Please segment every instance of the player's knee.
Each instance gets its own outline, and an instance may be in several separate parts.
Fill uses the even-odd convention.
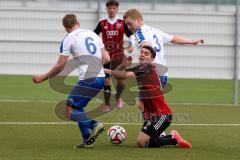
[[[121,85],[123,88],[125,85],[125,80],[120,79],[119,81],[118,79],[118,85]]]
[[[65,109],[64,113],[66,118],[70,119],[70,115],[72,111],[72,108],[66,105],[65,108]]]
[[[111,78],[105,78],[104,86],[105,85],[106,86],[110,86],[111,84]]]
[[[111,90],[111,86],[109,85],[105,85],[104,87],[104,91],[107,92],[109,92],[110,94]]]
[[[137,146],[141,148],[145,148],[145,146],[147,142],[146,140],[140,137],[138,137],[137,140]]]

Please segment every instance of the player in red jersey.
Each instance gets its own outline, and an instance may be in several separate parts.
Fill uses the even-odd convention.
[[[106,9],[108,14],[108,18],[102,19],[99,21],[94,31],[98,36],[101,32],[102,34],[102,39],[106,49],[109,52],[111,60],[109,63],[104,65],[104,68],[113,69],[114,69],[121,63],[125,56],[124,55],[124,45],[126,45],[124,41],[124,34],[126,34],[130,39],[131,43],[127,43],[129,44],[128,49],[127,47],[128,52],[132,52],[135,41],[135,38],[133,34],[128,28],[123,19],[118,18],[117,13],[119,4],[117,1],[113,0],[109,0],[106,4]],[[110,110],[111,85],[111,77],[107,74],[105,80],[104,92],[105,106],[103,109],[104,112],[109,112]],[[125,84],[123,80],[118,80],[117,83],[116,90],[116,94],[117,106],[120,110],[122,107],[122,100],[120,96],[124,88]]]
[[[136,78],[140,92],[139,95],[141,103],[143,106],[143,113],[144,121],[142,129],[137,139],[137,143],[139,147],[158,147],[166,145],[175,145],[181,148],[192,148],[191,144],[182,138],[180,134],[175,130],[171,131],[172,134],[161,137],[160,134],[171,124],[172,118],[172,112],[170,108],[164,99],[160,84],[159,77],[156,71],[156,66],[150,63],[154,60],[156,54],[155,50],[150,46],[142,46],[139,58],[139,63],[136,67],[130,68],[125,69],[125,68],[131,64],[131,58],[126,58],[120,66],[115,71],[111,70],[105,69],[105,73],[112,75],[116,78],[124,79],[133,77]],[[126,71],[117,71],[123,69]]]

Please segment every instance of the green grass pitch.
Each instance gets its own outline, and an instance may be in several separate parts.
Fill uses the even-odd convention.
[[[173,147],[167,147],[151,149],[141,149],[136,147],[136,138],[141,128],[141,116],[138,114],[137,105],[133,106],[125,105],[124,109],[120,111],[117,109],[103,116],[97,117],[97,120],[104,123],[107,130],[112,124],[121,123],[127,132],[127,139],[122,145],[114,145],[108,142],[106,135],[106,131],[97,139],[94,148],[82,149],[73,149],[72,146],[81,142],[81,137],[77,125],[71,122],[63,121],[56,116],[55,111],[56,104],[67,96],[52,90],[47,82],[37,85],[32,84],[30,76],[0,76],[0,156],[0,160],[62,160],[81,159],[85,160],[106,159],[121,159],[128,160],[136,159],[143,160],[158,159],[201,160],[205,159],[230,160],[239,159],[240,155],[240,117],[240,106],[229,105],[232,100],[233,87],[232,81],[224,80],[196,80],[170,79],[170,82],[173,86],[173,90],[166,95],[166,99],[171,106],[175,114],[174,120],[167,132],[173,129],[177,129],[182,134],[184,138],[190,141],[193,145],[193,149],[181,149]],[[86,109],[90,110],[102,103],[98,100],[93,100]],[[69,78],[66,83],[74,83],[77,78]],[[50,122],[56,122],[51,124]]]

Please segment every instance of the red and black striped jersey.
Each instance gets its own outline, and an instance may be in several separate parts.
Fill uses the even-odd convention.
[[[124,33],[129,37],[133,34],[128,28],[123,19],[117,18],[116,19],[114,22],[115,23],[111,23],[108,18],[106,18],[99,21],[95,29],[94,30],[95,33],[99,35],[101,32],[102,34],[102,39],[106,49],[109,52],[111,59],[119,54],[124,54]]]
[[[163,93],[161,89],[161,85],[160,82],[158,74],[157,76],[156,68],[155,66],[150,64],[143,65],[145,66],[138,65],[135,67],[126,69],[126,71],[131,71],[135,74],[138,85],[140,92],[139,91],[140,100],[143,102],[144,106],[144,115],[146,119],[147,119],[153,116],[159,116],[163,114],[168,115],[168,114],[172,114],[172,112],[170,108],[164,99]]]

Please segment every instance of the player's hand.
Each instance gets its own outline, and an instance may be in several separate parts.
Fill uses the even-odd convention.
[[[193,43],[195,45],[200,44],[198,43],[202,43],[203,45],[204,41],[201,37],[201,39],[194,40]]]
[[[133,57],[129,56],[125,58],[122,63],[125,67],[130,66],[132,63],[132,58]]]
[[[132,53],[134,49],[134,48],[131,44],[127,49],[128,54],[129,53]]]
[[[32,77],[32,81],[35,83],[39,83],[43,82],[43,77],[40,75],[36,75]]]
[[[111,75],[111,70],[108,69],[104,69],[104,72],[107,74]]]

